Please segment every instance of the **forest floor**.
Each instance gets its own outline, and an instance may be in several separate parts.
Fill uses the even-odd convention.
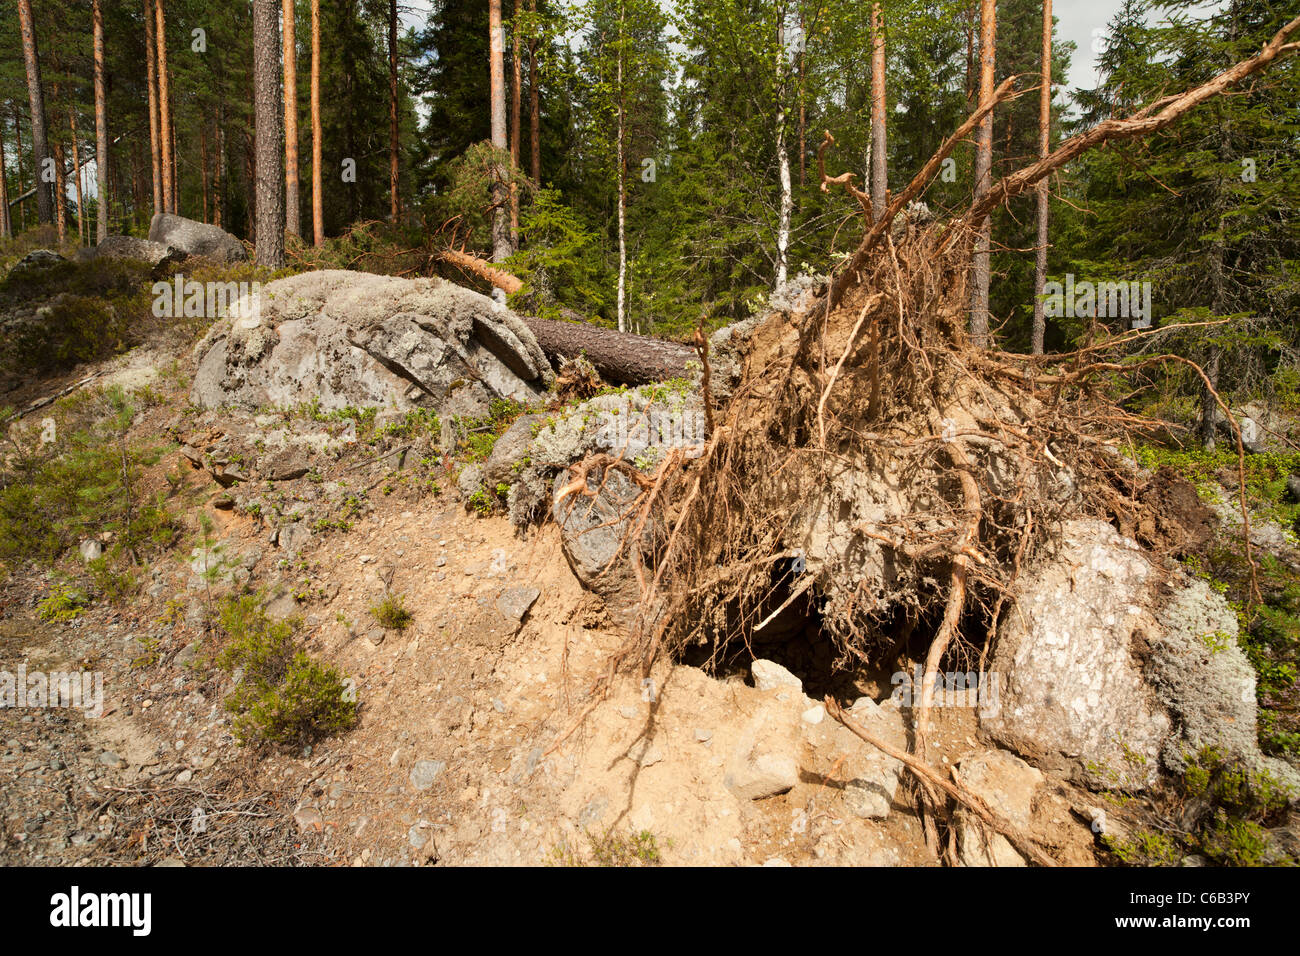
[[[569,571],[553,524],[520,536],[504,516],[477,516],[452,494],[376,493],[342,519],[326,517],[315,474],[276,484],[281,499],[315,499],[316,531],[291,554],[275,542],[274,521],[232,505],[229,492],[185,455],[235,422],[187,413],[187,352],[155,349],[32,383],[20,400],[56,393],[90,373],[143,394],[128,440],[164,445],[142,481],[163,494],[186,528],[168,550],[154,556],[138,592],[121,604],[92,603],[67,620],[47,620],[37,610],[82,563],[75,552],[60,573],[16,566],[0,588],[0,670],[102,672],[104,710],[98,718],[67,709],[0,708],[0,861],[47,864],[590,864],[932,864],[906,781],[886,807],[865,811],[862,797],[879,761],[796,687],[750,687],[747,666],[716,677],[686,664],[662,664],[650,691],[626,679],[566,738],[620,633]],[[205,626],[224,587],[202,568],[204,549],[223,552],[240,571],[232,579],[264,596],[271,616],[299,618],[303,647],[353,678],[361,719],[350,732],[301,747],[240,746],[223,705],[233,679],[214,664],[213,635]],[[1070,809],[1086,797],[1053,780],[1035,799],[1034,822],[1067,859],[1090,865],[1095,835]],[[736,760],[773,758],[798,765],[798,781],[784,793],[754,800],[733,791]],[[930,758],[942,766],[979,752],[973,710],[941,710]],[[329,463],[330,477],[366,468],[392,475],[373,448],[354,442]],[[369,611],[388,594],[403,596],[413,621],[401,630],[379,628]],[[887,698],[889,685],[863,680],[862,695]],[[519,618],[518,596],[537,598]]]

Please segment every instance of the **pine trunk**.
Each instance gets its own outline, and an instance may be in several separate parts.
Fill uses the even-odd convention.
[[[530,142],[532,178],[539,188],[541,184],[540,131],[540,94],[537,71],[537,39],[531,37],[528,44],[529,56]],[[529,12],[536,14],[536,0],[529,0]],[[534,23],[533,30],[537,29]]]
[[[156,71],[157,49],[154,24],[155,20],[153,9],[154,0],[145,0],[146,60],[150,125],[150,144],[152,175],[153,213],[165,212],[162,188],[162,158]]]
[[[95,117],[96,133],[96,180],[97,210],[96,243],[106,239],[109,231],[110,195],[108,171],[110,166],[105,81],[105,44],[101,0],[92,0]]]
[[[390,0],[388,41],[389,47],[390,115],[390,215],[393,222],[397,222],[400,214],[399,191],[399,154],[400,142],[398,104],[399,87],[398,82],[398,55],[397,36],[398,16],[396,0]]]
[[[12,238],[13,232],[9,208],[6,158],[4,136],[4,119],[0,116],[0,238]]]
[[[298,135],[296,52],[296,15],[295,0],[283,0],[284,121],[285,143],[285,186],[286,232],[301,236],[299,187]]]
[[[163,212],[176,213],[174,201],[175,193],[174,185],[173,146],[171,114],[169,98],[170,90],[167,61],[164,0],[155,0],[155,37],[157,52],[156,70],[158,87],[159,122]]]
[[[45,117],[44,94],[41,78],[38,52],[30,4],[30,0],[17,0],[28,90],[32,132],[34,180],[37,202],[38,223],[50,223],[54,221],[54,206],[49,183],[45,177],[46,161],[50,156]]]
[[[70,109],[69,115],[72,155],[75,179],[75,189],[77,205],[78,242],[85,243],[87,239],[87,233],[85,222],[84,194],[82,180],[82,165],[80,159],[78,136],[78,132],[75,109]]]
[[[256,171],[256,211],[255,248],[257,262],[271,268],[284,266],[284,210],[282,190],[283,181],[282,101],[279,95],[278,84],[281,76],[279,23],[280,13],[275,0],[253,0],[253,47]]]
[[[510,220],[511,242],[516,249],[519,245],[519,195],[516,173],[521,167],[522,156],[520,138],[521,134],[522,76],[520,21],[521,11],[521,0],[515,0],[514,15],[511,28],[512,38],[512,77],[510,125],[511,180],[510,189]]]
[[[311,0],[311,34],[312,56],[310,102],[312,133],[312,181],[313,241],[315,246],[321,246],[324,240],[322,177],[321,167],[322,159],[322,134],[320,114],[320,25],[319,0]]]

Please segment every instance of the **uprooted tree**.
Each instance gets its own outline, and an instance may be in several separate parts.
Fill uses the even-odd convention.
[[[1200,369],[1176,354],[1123,358],[1135,339],[1160,335],[1162,330],[1134,331],[1063,355],[1031,356],[973,347],[967,333],[967,279],[977,224],[999,204],[1027,190],[1090,148],[1158,131],[1207,100],[1298,49],[1299,17],[1286,25],[1258,53],[1192,90],[1163,98],[1128,118],[1107,120],[1062,144],[1054,153],[998,181],[957,220],[894,227],[895,220],[924,190],[950,152],[996,104],[1018,95],[1010,78],[934,154],[906,188],[878,211],[849,176],[823,177],[823,189],[840,183],[863,208],[865,231],[861,244],[806,311],[773,313],[750,335],[739,383],[724,406],[713,409],[705,375],[704,397],[712,428],[699,458],[675,450],[649,476],[607,455],[578,462],[562,492],[570,506],[598,492],[614,469],[628,474],[639,491],[623,511],[625,547],[641,584],[642,602],[625,643],[613,656],[576,728],[621,671],[648,673],[656,659],[698,644],[717,652],[733,639],[748,641],[794,601],[815,593],[824,633],[834,642],[841,662],[879,660],[900,632],[929,636],[911,756],[903,755],[918,784],[930,843],[938,850],[936,818],[951,796],[1041,863],[1052,859],[924,764],[934,681],[945,659],[985,660],[1000,620],[1014,607],[1018,573],[1051,543],[1066,518],[1086,513],[1108,519],[1129,535],[1144,526],[1146,504],[1137,496],[1137,474],[1119,449],[1128,436],[1156,425],[1125,411],[1112,397],[1112,376],[1171,361]],[[1219,400],[1237,437],[1239,469],[1244,475],[1244,452],[1235,420]],[[1251,559],[1243,477],[1241,507]]]

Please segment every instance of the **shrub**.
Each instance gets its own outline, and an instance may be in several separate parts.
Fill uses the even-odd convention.
[[[298,623],[296,619],[273,621],[265,612],[259,594],[230,595],[221,604],[218,623],[230,641],[217,657],[217,665],[230,673],[240,668],[244,673],[239,684],[226,699],[226,709],[235,715],[231,730],[240,744],[257,743],[294,744],[351,729],[357,719],[356,703],[344,678],[336,668],[322,664],[295,646]]]
[[[406,607],[404,596],[387,593],[380,602],[369,609],[370,613],[381,626],[388,629],[403,630],[413,622],[413,613]]]

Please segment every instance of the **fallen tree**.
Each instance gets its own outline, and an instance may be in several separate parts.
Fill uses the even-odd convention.
[[[935,680],[943,664],[983,662],[1004,616],[1013,610],[1020,569],[1051,549],[1065,520],[1082,515],[1102,518],[1134,538],[1150,516],[1137,473],[1117,449],[1133,435],[1160,427],[1121,408],[1111,396],[1112,375],[1163,361],[1187,364],[1209,385],[1199,367],[1177,355],[1125,360],[1134,340],[1163,334],[1160,328],[1131,333],[1066,354],[1038,357],[972,347],[967,334],[967,276],[975,234],[969,225],[1087,150],[1114,139],[1150,134],[1174,122],[1188,110],[1300,48],[1288,39],[1300,26],[1297,17],[1255,55],[1194,89],[1161,100],[1126,120],[1109,120],[1067,141],[1047,158],[1007,176],[960,218],[949,223],[911,224],[896,237],[890,226],[910,201],[920,196],[958,141],[995,103],[1016,95],[1010,80],[946,142],[903,191],[878,212],[845,176],[823,178],[823,188],[842,183],[864,210],[864,239],[815,303],[800,314],[773,313],[749,337],[739,383],[720,410],[700,458],[669,453],[626,508],[624,544],[642,587],[641,610],[569,732],[577,728],[623,670],[647,676],[657,657],[701,645],[719,661],[803,593],[816,595],[823,634],[834,643],[839,663],[876,664],[897,648],[897,634],[916,634],[927,643],[910,766],[921,790],[931,845],[939,854],[937,818],[946,812],[945,796],[963,799],[923,768]],[[597,493],[612,465],[594,458],[575,465],[562,493],[570,507]],[[1254,568],[1244,490],[1244,450],[1234,417],[1215,395],[1236,436],[1246,560]],[[665,534],[644,534],[662,520]]]
[[[521,316],[553,363],[584,355],[605,380],[621,384],[636,385],[684,377],[688,374],[687,363],[695,359],[695,350],[689,346],[668,340],[616,331],[578,321],[571,322]],[[449,248],[438,254],[440,258],[490,283],[507,294],[514,294],[523,288],[523,280],[463,250]]]

